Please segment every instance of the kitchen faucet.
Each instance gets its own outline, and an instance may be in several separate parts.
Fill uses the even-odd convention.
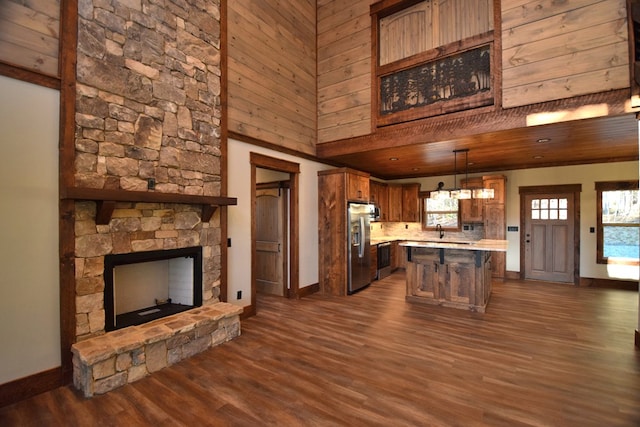
[[[440,232],[439,233],[439,237],[441,240],[444,236],[444,231],[441,225],[442,224],[437,224],[436,227],[436,231]]]

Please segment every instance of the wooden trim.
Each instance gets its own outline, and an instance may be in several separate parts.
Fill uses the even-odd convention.
[[[638,281],[629,281],[613,279],[591,278],[586,278],[582,277],[579,284],[582,287],[592,287],[599,288],[614,289],[634,291],[638,291]]]
[[[76,187],[71,188],[62,188],[61,193],[61,199],[84,200],[88,200],[97,201],[96,224],[108,224],[115,207],[115,202],[141,202],[164,203],[174,203],[202,205],[202,211],[201,218],[203,222],[208,222],[211,218],[217,207],[222,206],[237,205],[237,198],[219,196],[206,196],[172,193],[164,193],[148,191],[134,191],[111,189],[99,189]]]
[[[519,271],[505,271],[505,280],[519,280],[521,279]]]
[[[50,390],[63,386],[66,382],[64,379],[63,370],[60,366],[45,371],[6,383],[0,385],[0,408],[20,401]]]
[[[253,152],[250,152],[250,160],[251,164],[256,165],[261,168],[277,171],[288,173],[300,173],[300,166],[299,164]]]
[[[503,110],[493,106],[422,119],[407,123],[401,123],[378,128],[372,134],[319,143],[316,148],[316,153],[323,163],[328,158],[356,154],[361,152],[435,142],[443,140],[466,139],[473,135],[516,129],[527,127],[527,117],[533,114],[566,109],[570,110],[592,104],[606,104],[610,116],[628,114],[624,107],[629,97],[629,89],[620,89],[577,97],[511,108]]]
[[[299,247],[299,182],[300,164],[268,156],[253,152],[250,153],[251,173],[251,292],[251,304],[255,306],[256,296],[256,276],[255,278],[256,264],[255,255],[256,249],[255,245],[256,227],[255,213],[256,207],[256,170],[258,167],[290,174],[289,181],[290,194],[289,201],[289,256],[290,260],[289,267],[289,297],[298,297],[299,289],[299,266],[300,262]]]
[[[382,0],[375,3],[370,6],[370,14],[372,15],[376,14],[378,18],[382,18],[393,14],[407,8],[412,6],[424,0]]]
[[[251,209],[250,214],[251,222],[250,226],[251,234],[251,238],[250,263],[251,267],[250,280],[250,293],[251,297],[250,302],[250,308],[252,316],[256,314],[257,281],[256,274],[257,267],[256,252],[256,237],[257,233],[256,212],[257,197],[256,194],[257,170],[258,165],[253,160],[253,153],[250,153],[251,161],[250,160],[251,170],[250,184],[251,192],[251,198],[250,203]]]
[[[319,283],[314,283],[314,284],[300,288],[297,295],[298,298],[302,298],[307,297],[313,294],[320,292],[320,288]],[[295,294],[294,296],[291,297],[295,297]]]
[[[635,331],[635,338],[634,343],[635,341],[635,347],[639,349],[640,349],[640,332],[637,328]]]
[[[252,304],[248,306],[243,307],[243,311],[240,315],[240,319],[243,320],[256,315],[256,312],[255,303],[252,302]]]
[[[36,71],[12,64],[0,60],[0,74],[5,76],[26,82],[54,89],[61,89],[61,79],[55,76],[40,73]]]
[[[534,186],[519,187],[519,194],[530,194],[553,193],[580,193],[582,190],[582,184],[568,184],[566,185],[556,185]]]
[[[78,0],[61,0],[60,27],[60,38],[59,73],[61,82],[60,93],[59,170],[59,191],[62,195],[62,188],[74,186],[75,156],[75,119],[76,85],[77,41],[78,15]],[[71,200],[61,200],[59,204],[59,230],[60,288],[61,365],[64,384],[72,381],[73,370],[71,346],[76,340],[75,237],[75,202]]]
[[[220,4],[220,44],[221,92],[220,96],[221,104],[221,119],[220,123],[221,129],[220,147],[221,153],[221,168],[220,172],[221,184],[221,196],[228,196],[228,47],[228,1],[222,1]],[[220,219],[221,237],[220,241],[221,259],[220,284],[220,292],[219,299],[224,302],[228,302],[228,211],[224,207],[220,212]]]
[[[525,201],[525,195],[548,193],[573,193],[574,212],[573,216],[574,226],[573,246],[574,250],[574,286],[580,286],[580,195],[582,188],[582,184],[568,184],[564,185],[527,186],[519,188],[520,200],[520,266],[519,279],[525,280],[525,237],[524,233],[526,220],[525,215],[526,210]]]
[[[329,161],[307,153],[297,151],[265,141],[255,138],[230,130],[228,132],[228,137],[236,140],[260,147],[266,148],[270,150],[297,157],[303,159],[327,165],[338,167],[344,166],[343,164],[336,162]]]
[[[493,33],[492,72],[491,81],[494,98],[493,105],[496,111],[500,111],[502,108],[502,35],[501,27],[502,29],[501,10],[502,0],[493,0],[494,26]]]

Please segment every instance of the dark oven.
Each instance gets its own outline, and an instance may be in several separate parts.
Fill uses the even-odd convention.
[[[377,245],[377,278],[381,279],[390,275],[391,271],[390,261],[390,257],[391,243],[382,243]]]

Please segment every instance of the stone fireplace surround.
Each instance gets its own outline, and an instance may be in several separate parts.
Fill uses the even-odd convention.
[[[75,334],[73,342],[74,383],[88,396],[125,384],[203,349],[240,335],[238,308],[219,301],[221,269],[221,223],[214,206],[236,204],[223,196],[224,152],[221,140],[220,0],[154,1],[79,0],[78,5],[77,57],[75,75],[74,146],[60,152],[63,159],[61,199],[74,201],[73,218],[63,219],[73,223],[75,275]],[[104,255],[182,248],[202,245],[203,251],[202,307],[142,325],[105,333],[104,286]]]

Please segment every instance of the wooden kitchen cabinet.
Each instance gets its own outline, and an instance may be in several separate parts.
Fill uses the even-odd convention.
[[[379,210],[380,215],[378,221],[388,221],[389,200],[389,196],[388,185],[384,183],[377,181],[370,180],[370,203],[374,204]]]
[[[318,263],[320,292],[329,295],[346,295],[348,282],[347,207],[349,201],[360,201],[368,203],[369,197],[369,174],[346,168],[318,171],[318,221],[319,243],[319,256]],[[363,194],[365,194],[365,200],[358,200]]]
[[[485,188],[494,188],[494,199],[484,199],[484,238],[491,239],[506,240],[506,212],[505,208],[506,190],[506,177],[502,175],[483,176],[483,184]],[[505,277],[506,265],[506,254],[502,252],[494,254],[491,264],[492,276],[501,280]]]
[[[484,221],[483,208],[484,210],[484,199],[475,199],[464,199],[459,201],[461,222],[464,224],[467,223],[478,223],[482,224]],[[483,185],[483,181],[482,176],[461,181],[462,188],[481,188]]]
[[[370,273],[370,277],[371,281],[373,281],[377,279],[377,252],[378,248],[377,245],[371,245],[370,250],[371,256]]]
[[[402,184],[402,222],[420,222],[420,200],[419,198],[420,184],[416,183],[410,184]]]
[[[347,184],[347,200],[368,203],[370,195],[369,190],[369,183],[370,185],[369,174],[362,172],[348,169],[345,173]]]
[[[398,251],[399,245],[398,241],[394,241],[389,244],[391,245],[390,252],[390,268],[392,272],[396,270],[398,267]]]
[[[403,190],[402,185],[398,184],[388,184],[389,207],[388,222],[402,222],[402,204]]]
[[[492,253],[487,251],[476,251],[452,249],[418,248],[407,248],[412,251],[411,261],[407,263],[407,271],[406,275],[407,285],[407,301],[445,306],[480,312],[484,312],[491,293],[491,281],[490,270]]]

